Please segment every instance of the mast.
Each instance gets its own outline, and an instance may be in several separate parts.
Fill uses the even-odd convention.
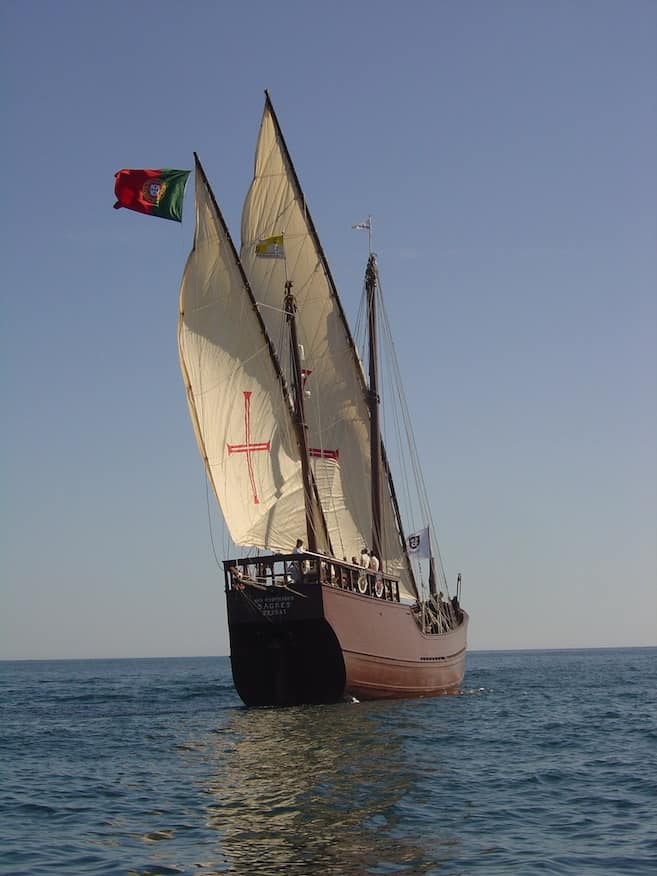
[[[378,558],[381,558],[381,494],[380,451],[381,443],[379,409],[376,304],[376,287],[377,283],[375,254],[370,253],[366,270],[366,283],[369,336],[369,381],[368,404],[370,415],[370,451],[371,471],[372,549]]]
[[[303,397],[303,378],[299,353],[299,345],[297,333],[296,318],[297,307],[295,297],[292,292],[293,281],[287,280],[285,284],[285,290],[284,309],[290,333],[290,348],[292,372],[292,383],[295,425],[301,458],[308,548],[311,552],[316,553],[318,548],[314,514],[315,506],[313,499],[314,492],[309,457],[307,437],[307,426],[305,421]],[[329,548],[328,534],[326,532],[326,543]]]
[[[436,580],[435,566],[434,559],[432,555],[430,555],[429,589],[431,595],[436,596],[438,592]]]

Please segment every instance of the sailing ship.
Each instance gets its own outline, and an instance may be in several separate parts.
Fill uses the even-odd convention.
[[[464,673],[468,616],[460,604],[460,575],[455,596],[450,599],[441,559],[430,555],[428,526],[408,538],[380,429],[379,359],[377,333],[380,287],[376,255],[369,251],[364,286],[369,331],[368,376],[364,368],[269,95],[267,91],[256,151],[255,172],[242,213],[241,248],[239,255],[199,159],[195,152],[196,231],[181,283],[178,339],[181,367],[198,446],[233,544],[247,550],[223,561],[232,671],[237,692],[247,706],[275,706],[400,697],[422,697],[459,692]]]

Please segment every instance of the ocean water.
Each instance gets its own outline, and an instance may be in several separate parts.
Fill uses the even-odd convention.
[[[471,653],[462,695],[442,698],[253,711],[242,707],[232,687],[228,658],[18,662],[0,662],[0,873],[5,874],[150,874],[450,874],[657,874],[657,648],[647,649]]]

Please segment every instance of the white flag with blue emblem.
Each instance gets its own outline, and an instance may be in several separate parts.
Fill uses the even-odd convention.
[[[416,533],[410,534],[407,539],[408,554],[417,559],[430,559],[429,532],[429,528],[427,527]]]

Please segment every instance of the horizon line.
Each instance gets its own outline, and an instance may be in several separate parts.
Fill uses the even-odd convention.
[[[127,660],[179,660],[214,659],[230,658],[230,653],[215,655],[182,655],[164,656],[160,655],[122,656],[70,657],[0,657],[0,663],[11,662],[69,662]],[[657,643],[652,644],[568,646],[564,647],[506,648],[481,648],[468,650],[467,654],[496,653],[511,653],[522,652],[543,653],[573,651],[651,649],[657,648]]]

